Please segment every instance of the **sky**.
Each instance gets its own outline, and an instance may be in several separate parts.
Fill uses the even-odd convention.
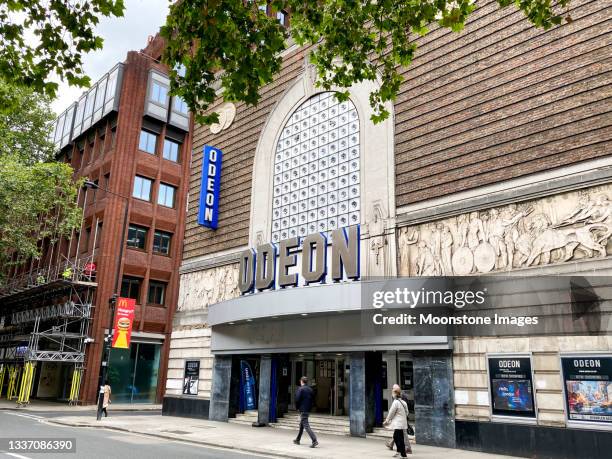
[[[128,51],[143,49],[146,45],[148,35],[154,35],[165,22],[170,0],[125,0],[125,9],[123,18],[102,18],[96,28],[97,34],[104,39],[103,49],[85,55],[83,59],[85,73],[90,77],[93,84],[117,63],[124,60]],[[76,101],[86,88],[70,86],[64,82],[60,82],[57,99],[52,102],[52,108],[58,115],[71,104]]]

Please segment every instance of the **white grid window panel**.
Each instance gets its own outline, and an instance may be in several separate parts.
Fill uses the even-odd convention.
[[[360,220],[360,153],[359,120],[357,111],[352,101],[338,102],[332,91],[314,95],[295,110],[282,130],[275,152],[273,187],[272,243],[294,236],[304,236],[317,232],[328,232],[337,228],[358,224]]]

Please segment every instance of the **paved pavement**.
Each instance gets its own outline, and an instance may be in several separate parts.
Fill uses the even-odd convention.
[[[97,409],[96,405],[76,406],[70,406],[65,403],[51,402],[37,400],[33,400],[29,405],[20,407],[14,401],[0,400],[0,411],[7,410],[18,412],[35,414],[46,418],[61,417],[69,415],[95,418]],[[112,409],[115,416],[127,416],[134,415],[145,416],[149,415],[156,416],[161,416],[161,404],[112,404]]]
[[[147,435],[157,440],[166,439],[216,447],[227,448],[218,458],[230,457],[225,451],[231,450],[238,452],[288,458],[306,459],[325,458],[391,458],[394,454],[386,448],[382,439],[367,439],[333,435],[319,435],[320,446],[314,449],[308,448],[309,442],[307,436],[303,440],[301,445],[294,445],[292,441],[296,434],[297,426],[295,431],[265,427],[258,428],[245,425],[167,416],[114,416],[111,410],[109,416],[100,421],[79,416],[68,416],[49,419],[48,422],[67,426],[92,427]],[[467,451],[418,445],[413,445],[413,459],[439,459],[443,458],[462,459],[508,459],[509,456],[494,455]],[[163,457],[156,455],[152,457]]]
[[[20,410],[30,412],[56,412],[61,413],[72,412],[70,413],[96,411],[96,405],[83,405],[71,406],[64,402],[57,402],[32,399],[28,405],[20,406],[14,401],[9,401],[5,399],[0,399],[0,410],[6,409],[15,410]],[[118,403],[112,403],[113,411],[138,411],[142,412],[149,411],[156,411],[160,413],[162,408],[162,404],[140,404]]]
[[[0,458],[33,459],[37,457],[43,457],[47,459],[68,459],[72,458],[103,459],[113,458],[118,459],[194,458],[215,459],[221,458],[236,459],[245,459],[259,457],[271,457],[228,450],[170,439],[106,429],[90,429],[69,427],[51,424],[38,413],[3,410],[0,414]],[[47,452],[43,454],[9,448],[8,439],[16,440],[21,438],[56,439],[70,439],[76,444],[76,454],[58,453]]]

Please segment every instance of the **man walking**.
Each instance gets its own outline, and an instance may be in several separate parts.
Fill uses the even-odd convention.
[[[304,430],[306,430],[312,441],[311,448],[318,446],[318,442],[316,437],[309,424],[309,414],[313,404],[314,394],[310,386],[308,386],[308,380],[306,376],[300,378],[300,388],[296,391],[295,402],[296,407],[300,413],[300,421],[299,432],[296,439],[293,442],[298,445],[300,444],[300,440]]]

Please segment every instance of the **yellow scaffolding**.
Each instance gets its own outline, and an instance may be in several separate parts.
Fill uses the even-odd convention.
[[[36,362],[29,361],[25,363],[22,374],[21,382],[17,404],[21,405],[25,405],[29,403],[33,380],[36,366]]]
[[[11,400],[17,396],[18,381],[20,373],[20,366],[14,365],[9,368],[9,377],[7,393],[7,400]]]
[[[0,398],[2,397],[3,387],[6,372],[6,368],[5,365],[0,365]]]
[[[78,402],[80,390],[81,381],[83,370],[82,368],[75,368],[73,372],[72,382],[69,403],[71,405],[76,405]]]

